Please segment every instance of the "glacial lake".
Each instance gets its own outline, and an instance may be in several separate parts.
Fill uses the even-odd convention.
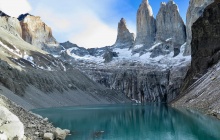
[[[177,110],[162,104],[148,104],[144,105],[109,105],[95,106],[73,107],[53,108],[32,110],[32,112],[36,113],[44,117],[46,117],[57,127],[63,128],[71,130],[72,135],[67,137],[67,140],[220,140],[220,121],[216,119],[199,113],[195,111],[187,110]]]

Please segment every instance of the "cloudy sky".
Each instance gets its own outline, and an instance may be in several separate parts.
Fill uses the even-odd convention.
[[[61,0],[0,0],[0,9],[11,16],[17,17],[20,14],[29,12],[31,14],[38,16],[40,16],[45,23],[52,28],[54,35],[58,42],[64,42],[68,40],[79,45],[80,46],[89,48],[94,47],[101,47],[111,45],[115,42],[117,34],[117,25],[122,16],[126,19],[128,27],[131,32],[136,32],[136,13],[139,6],[142,0]],[[180,13],[185,22],[187,8],[188,6],[189,0],[173,0],[179,5]],[[153,10],[155,17],[160,7],[160,2],[169,0],[149,0]]]

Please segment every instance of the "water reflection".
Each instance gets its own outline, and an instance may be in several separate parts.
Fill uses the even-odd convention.
[[[46,109],[34,110],[33,112],[37,113],[45,117],[47,117],[57,126],[62,128],[66,128],[71,130],[73,135],[67,139],[71,140],[73,139],[84,140],[123,140],[220,140],[220,121],[188,110],[176,110],[161,104],[152,104],[150,105],[132,105],[110,106],[81,107],[58,108],[50,109]]]

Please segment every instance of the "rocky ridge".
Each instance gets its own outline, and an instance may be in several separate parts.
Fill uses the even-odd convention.
[[[123,46],[125,45],[118,43],[122,39],[127,42],[127,35],[131,35],[126,26],[124,19],[121,19],[118,26],[118,36],[115,44],[120,44],[116,48],[115,45],[101,48],[87,49],[87,50],[77,47],[67,49],[65,55],[69,62],[80,69],[92,79],[97,82],[108,87],[122,92],[130,98],[136,100],[140,100],[140,92],[144,93],[144,100],[154,102],[168,102],[176,97],[183,79],[189,67],[190,61],[190,56],[184,57],[183,54],[186,46],[185,42],[186,38],[185,26],[182,19],[179,14],[178,7],[173,1],[170,1],[166,4],[162,2],[160,12],[158,13],[157,20],[158,32],[154,31],[154,37],[153,44],[150,45],[148,49],[143,49],[143,45],[135,45],[137,48],[137,53],[134,53],[134,48],[129,48],[130,45]],[[153,16],[151,8],[148,1],[144,0],[139,8],[137,21],[141,23],[137,26],[144,26],[139,28],[145,28],[147,23],[145,24],[140,22],[146,22],[145,18],[150,18],[149,14]],[[160,81],[158,77],[167,80]],[[154,79],[152,82],[147,79]],[[156,19],[155,21],[155,29],[156,27]],[[158,38],[156,41],[156,34]],[[173,26],[169,26],[170,23]],[[145,35],[149,34],[145,32]],[[137,70],[139,67],[141,70]],[[174,70],[176,74],[173,74]],[[65,44],[63,47],[66,48]],[[162,32],[167,32],[168,34]],[[179,82],[174,82],[175,80]]]
[[[22,34],[22,31],[19,20],[17,18],[11,17],[1,11],[0,12],[0,27],[5,29],[6,30],[10,33],[19,38],[21,38]]]
[[[64,49],[59,45],[59,44],[54,37],[53,37],[51,28],[44,23],[39,16],[35,16],[28,14],[23,14],[25,15],[21,15],[17,18],[20,20],[20,24],[22,29],[22,38],[27,42],[41,49],[54,54],[59,52]]]

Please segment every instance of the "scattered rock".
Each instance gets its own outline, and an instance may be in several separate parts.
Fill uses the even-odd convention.
[[[59,128],[56,128],[54,132],[55,136],[56,139],[61,140],[65,140],[65,139],[67,135],[66,131]]]
[[[51,133],[45,133],[43,137],[44,140],[54,140],[54,135]]]
[[[8,140],[7,136],[3,133],[4,134],[0,134],[0,140]]]

